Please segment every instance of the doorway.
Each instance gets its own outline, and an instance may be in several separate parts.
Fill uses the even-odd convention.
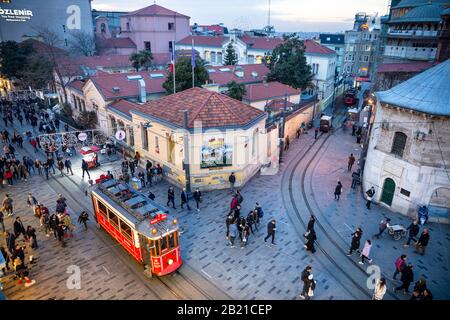
[[[381,201],[391,207],[393,199],[395,191],[395,181],[390,178],[386,178],[383,185],[383,189],[381,199]]]

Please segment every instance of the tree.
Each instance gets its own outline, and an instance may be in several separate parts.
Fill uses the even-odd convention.
[[[132,63],[133,67],[138,71],[142,68],[146,70],[148,70],[151,66],[153,58],[153,56],[151,52],[147,50],[142,50],[140,51],[132,54],[129,59]]]
[[[27,58],[25,68],[19,71],[18,76],[22,88],[26,88],[30,87],[34,89],[43,89],[47,88],[48,84],[53,81],[53,71],[51,62],[46,57],[41,54],[35,53],[31,53]]]
[[[34,51],[30,44],[26,45],[19,44],[13,41],[0,42],[0,73],[6,77],[6,78],[13,79],[19,78],[20,73],[24,70],[27,63],[28,56]]]
[[[268,77],[268,81],[277,81],[290,86],[296,89],[303,89],[311,85],[312,78],[311,67],[307,64],[304,52],[305,52],[305,47],[303,42],[295,35],[288,36],[284,36],[284,42],[276,47],[273,51],[271,56],[268,60],[268,66],[270,70]]]
[[[230,42],[227,47],[226,50],[224,57],[224,65],[235,65],[238,61],[238,57],[232,44],[232,42]]]
[[[176,60],[175,68],[176,92],[183,91],[192,87],[192,72],[191,57],[184,57]],[[207,69],[206,71],[204,60],[197,58],[195,60],[194,79],[195,87],[200,87],[204,84],[209,80],[209,75]],[[173,94],[173,74],[169,72],[167,79],[162,86],[166,90],[166,94]]]
[[[79,116],[77,120],[77,122],[85,128],[90,129],[95,128],[97,124],[97,115],[95,111],[82,111]]]
[[[228,91],[227,95],[230,97],[240,101],[242,101],[243,98],[246,93],[246,89],[244,84],[240,84],[234,81],[230,81],[232,82],[227,83]]]
[[[71,38],[69,42],[70,47],[72,52],[78,55],[91,56],[95,54],[96,50],[96,44],[95,37],[89,33],[79,30],[75,30],[70,32]]]

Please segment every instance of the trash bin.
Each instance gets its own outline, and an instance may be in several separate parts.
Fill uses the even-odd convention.
[[[140,179],[136,178],[132,178],[131,180],[131,184],[132,188],[136,190],[140,190],[142,187],[142,183]]]
[[[418,209],[418,217],[420,225],[424,225],[427,222],[429,214],[428,208],[425,206],[423,206]]]

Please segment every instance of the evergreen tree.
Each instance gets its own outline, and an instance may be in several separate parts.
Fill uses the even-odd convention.
[[[296,89],[303,89],[311,85],[312,77],[311,67],[307,64],[305,54],[305,47],[303,41],[299,40],[298,36],[293,35],[289,36],[284,36],[285,41],[274,49],[271,56],[267,58],[270,71],[268,78],[269,81],[277,81],[290,86]]]
[[[147,50],[142,50],[140,51],[132,54],[129,59],[132,63],[133,67],[138,71],[142,68],[146,69],[147,70],[151,67],[152,59],[153,61],[153,56],[151,52]]]
[[[183,91],[187,89],[192,88],[192,72],[191,57],[184,57],[177,60],[175,64],[175,68],[176,92]],[[195,61],[194,78],[195,86],[200,87],[206,83],[209,79],[209,75],[207,70],[206,70],[204,61],[197,57]],[[162,86],[166,90],[166,94],[173,94],[173,74],[169,71],[167,79]]]
[[[232,42],[230,42],[227,47],[226,50],[224,57],[224,61],[223,64],[226,65],[236,65],[238,61],[238,57],[232,44]]]
[[[243,98],[246,93],[246,89],[244,84],[240,84],[234,81],[230,81],[232,82],[227,83],[228,91],[227,95],[230,97],[240,101],[242,101]]]

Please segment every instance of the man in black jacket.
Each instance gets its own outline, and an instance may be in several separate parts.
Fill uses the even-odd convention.
[[[187,189],[183,188],[181,194],[181,208],[184,209],[183,205],[186,203],[187,207],[188,210],[191,211],[191,209],[189,205],[189,204],[188,200],[189,202],[188,193],[187,195],[186,190]]]
[[[414,220],[407,229],[408,231],[409,229],[409,234],[407,242],[404,246],[404,247],[408,247],[412,239],[415,242],[417,242],[416,237],[418,235],[420,227],[418,225],[418,221],[416,220]]]
[[[267,242],[267,239],[270,237],[272,237],[272,244],[275,245],[277,244],[275,243],[274,242],[276,227],[276,223],[275,219],[274,219],[270,221],[267,226],[267,235],[264,239],[265,242]]]
[[[427,247],[430,237],[428,228],[425,228],[422,233],[417,242],[416,246],[416,250],[415,252],[419,253],[422,255],[424,255],[426,247]]]
[[[236,179],[235,174],[234,176],[234,172],[233,171],[229,177],[230,187],[231,194],[232,193],[234,193],[234,186]]]
[[[169,208],[169,204],[172,203],[174,209],[176,209],[174,201],[175,195],[173,187],[169,187],[168,192],[168,198],[167,205]]]
[[[199,189],[200,188],[196,188],[195,193],[194,191],[193,197],[196,202],[197,212],[200,212],[199,204],[201,201],[201,197],[202,195]]]
[[[360,228],[356,228],[358,229],[352,234],[352,238],[351,245],[349,252],[347,255],[347,256],[351,256],[352,252],[355,251],[359,252],[360,242],[362,234],[362,230]]]

